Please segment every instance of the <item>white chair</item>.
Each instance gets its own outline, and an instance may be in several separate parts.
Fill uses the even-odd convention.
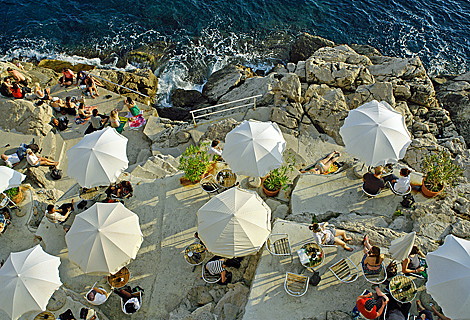
[[[380,284],[384,282],[387,278],[387,275],[386,268],[383,262],[382,263],[382,268],[380,272],[378,273],[368,273],[364,272],[362,262],[360,262],[361,268],[361,270],[366,280],[367,281],[373,284]]]
[[[292,273],[288,272],[286,272],[285,282],[284,283],[284,287],[287,293],[292,296],[298,297],[302,296],[307,292],[309,281],[309,277]]]
[[[408,188],[406,192],[402,193],[399,192],[395,190],[393,184],[392,186],[391,182],[387,182],[388,186],[389,184],[390,189],[394,195],[393,194],[392,200],[388,203],[391,203],[395,197],[396,196],[404,196],[410,193],[412,189],[411,184]]]
[[[365,195],[369,198],[373,198],[377,196],[381,193],[382,189],[379,189],[379,192],[376,194],[371,194],[367,192],[364,190],[364,186],[362,184],[362,188],[361,186],[363,193],[363,195]]]
[[[97,287],[97,283],[99,282],[95,282],[91,288],[85,295],[85,299],[90,303],[94,305],[100,305],[98,304],[96,304],[89,300],[88,299],[87,297],[90,292],[96,287],[103,290],[106,292],[106,300],[104,302],[100,303],[101,304],[105,302],[111,294],[112,292],[111,288],[108,289],[108,290],[102,286],[99,286]]]
[[[216,283],[221,279],[221,275],[220,274],[214,275],[210,274],[206,267],[206,264],[204,264],[202,268],[202,279],[206,282],[212,284]]]
[[[347,257],[340,260],[331,266],[330,265],[329,269],[337,279],[345,283],[351,283],[355,281],[358,277],[359,273],[359,271],[356,265],[351,261],[349,257]],[[355,268],[355,273],[354,271]]]
[[[121,298],[121,308],[123,312],[124,313],[129,315],[132,314],[136,313],[140,308],[142,304],[142,293],[141,291],[137,291],[137,292],[132,293],[132,297],[136,297],[138,299],[139,303],[139,307],[135,312],[129,313],[127,312],[125,308],[125,305],[127,302],[127,300],[125,304],[122,297]]]
[[[210,198],[213,193],[219,193],[220,187],[212,174],[210,174],[204,178],[200,180],[200,186],[202,190],[206,192],[209,196]]]
[[[275,233],[277,234],[272,234],[267,238],[266,243],[266,248],[270,254],[277,256],[290,256],[291,258],[291,264],[293,260],[292,252],[290,244],[287,233]]]

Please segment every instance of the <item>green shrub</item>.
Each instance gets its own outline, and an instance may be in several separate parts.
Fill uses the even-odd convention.
[[[14,187],[16,188],[12,188],[5,191],[5,193],[10,199],[16,196],[19,192],[19,187]]]
[[[267,177],[264,181],[263,184],[266,189],[270,191],[274,191],[278,190],[283,186],[285,191],[288,187],[288,184],[292,182],[288,175],[289,173],[293,171],[295,164],[295,158],[290,152],[286,159],[286,163],[280,167],[276,169],[270,171]]]
[[[422,163],[422,168],[425,175],[425,180],[426,188],[431,191],[435,192],[439,192],[443,188],[445,184],[453,185],[458,177],[462,175],[463,169],[453,163],[449,153],[444,150],[430,155],[426,155]]]
[[[185,173],[184,177],[192,182],[196,182],[200,180],[201,176],[206,172],[209,166],[210,162],[210,155],[207,154],[207,143],[204,143],[199,146],[194,146],[192,145],[187,148],[180,158],[180,163],[178,167],[179,170],[183,170]]]

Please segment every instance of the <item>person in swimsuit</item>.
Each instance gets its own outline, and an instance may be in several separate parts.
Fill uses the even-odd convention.
[[[306,172],[317,174],[323,174],[327,172],[332,164],[339,159],[341,155],[340,152],[334,151],[328,155],[324,158],[319,161],[318,162],[313,168],[308,168],[299,172],[303,173],[307,173]]]
[[[352,238],[346,236],[346,232],[343,230],[332,228],[325,228],[330,223],[325,222],[323,223],[315,223],[309,226],[309,230],[313,230],[313,236],[318,244],[321,245],[325,244],[328,245],[339,245],[345,250],[349,251],[353,251],[353,248],[347,246],[346,241],[352,240]]]
[[[140,114],[140,110],[137,106],[136,102],[135,102],[131,99],[133,98],[127,97],[124,102],[124,103],[127,107],[129,111],[132,115],[134,117],[138,116]]]
[[[84,109],[84,104],[85,103],[81,102],[78,108],[78,114],[81,119],[85,119],[89,118],[92,114],[93,113],[89,111]]]
[[[15,82],[10,89],[14,98],[19,99],[21,99],[25,97],[25,92],[19,86],[17,82]]]
[[[73,71],[69,69],[64,67],[62,72],[63,74],[63,75],[59,80],[60,86],[69,86],[73,84],[73,81],[74,75]]]
[[[384,259],[384,255],[380,253],[380,248],[376,246],[371,246],[368,239],[368,236],[366,235],[363,240],[364,248],[364,254],[363,258],[361,262],[362,266],[364,272],[368,274],[379,274],[382,270],[382,263]]]
[[[99,96],[96,86],[95,81],[91,75],[89,74],[88,73],[84,81],[86,86],[86,92],[89,92],[91,97],[95,100],[95,96],[93,94],[93,89],[95,92],[96,96]]]
[[[7,71],[8,73],[15,78],[15,80],[25,87],[29,85],[28,84],[27,80],[23,74],[18,71],[13,69],[9,67],[8,66]]]
[[[420,250],[417,246],[413,246],[410,253],[408,257],[403,260],[402,265],[402,271],[404,274],[411,273],[420,273],[425,271],[425,267],[420,265],[422,264],[420,258],[420,257],[424,260],[425,256]]]

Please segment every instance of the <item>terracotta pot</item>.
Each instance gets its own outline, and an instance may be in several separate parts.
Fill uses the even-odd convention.
[[[266,177],[262,179],[262,187],[264,192],[266,196],[271,197],[273,197],[278,195],[281,189],[280,187],[278,190],[272,191],[268,190],[264,185],[264,182],[267,177]]]
[[[423,178],[422,186],[421,189],[424,196],[431,198],[436,196],[445,188],[442,186],[441,190],[440,190],[437,192],[432,191],[426,188],[425,183],[425,178]]]
[[[16,204],[20,203],[24,199],[24,195],[22,191],[21,187],[19,187],[19,191],[18,191],[17,195],[16,195],[12,197],[11,196],[11,200]]]

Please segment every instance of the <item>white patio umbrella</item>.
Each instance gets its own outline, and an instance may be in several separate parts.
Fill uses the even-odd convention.
[[[10,254],[4,265],[0,270],[0,308],[4,310],[13,320],[18,318],[23,314],[29,311],[40,310],[44,311],[49,300],[52,295],[62,284],[59,277],[59,272],[60,258],[45,253],[39,245],[27,250]]]
[[[443,245],[435,251],[426,255],[428,279],[426,286],[428,292],[439,304],[442,308],[445,315],[454,320],[466,320],[470,319],[470,241],[464,240],[449,234],[445,239],[444,245]]]
[[[217,255],[231,258],[244,256],[258,251],[263,245],[270,233],[271,229],[271,209],[264,202],[257,193],[237,188],[232,188],[214,197],[199,209],[198,214],[198,232],[199,236],[209,251]]]
[[[89,188],[104,185],[108,185],[116,181],[123,170],[128,167],[128,159],[126,154],[127,138],[121,135],[113,128],[108,127],[105,129],[96,131],[83,137],[75,146],[67,151],[68,161],[68,165],[67,174],[72,177],[83,187]]]
[[[245,120],[226,135],[225,143],[222,155],[223,159],[228,163],[233,172],[249,176],[258,177],[264,177],[270,170],[278,168],[283,164],[283,154],[286,144],[279,127],[276,123],[268,122],[260,122],[252,120],[247,121]]]
[[[12,169],[5,166],[1,166],[0,169],[0,192],[2,192],[6,190],[20,186],[20,185],[26,177],[26,176],[17,171]]]
[[[350,111],[343,125],[340,129],[340,134],[345,144],[345,150],[349,153],[354,154],[366,163],[372,166],[384,165],[388,163],[395,163],[400,159],[404,157],[407,148],[411,142],[411,136],[406,127],[405,120],[403,116],[392,108],[386,101],[379,102],[374,100]]]
[[[389,252],[394,260],[401,261],[408,257],[414,244],[416,234],[413,230],[413,232],[407,234],[403,236],[392,241],[390,246],[389,248]]]
[[[135,258],[143,240],[143,236],[139,224],[139,217],[134,213],[126,208],[120,203],[95,203],[92,207],[77,215],[70,229],[66,235],[66,241],[68,249],[69,259],[78,265],[85,273],[102,274],[113,274],[117,272],[131,260]]]

